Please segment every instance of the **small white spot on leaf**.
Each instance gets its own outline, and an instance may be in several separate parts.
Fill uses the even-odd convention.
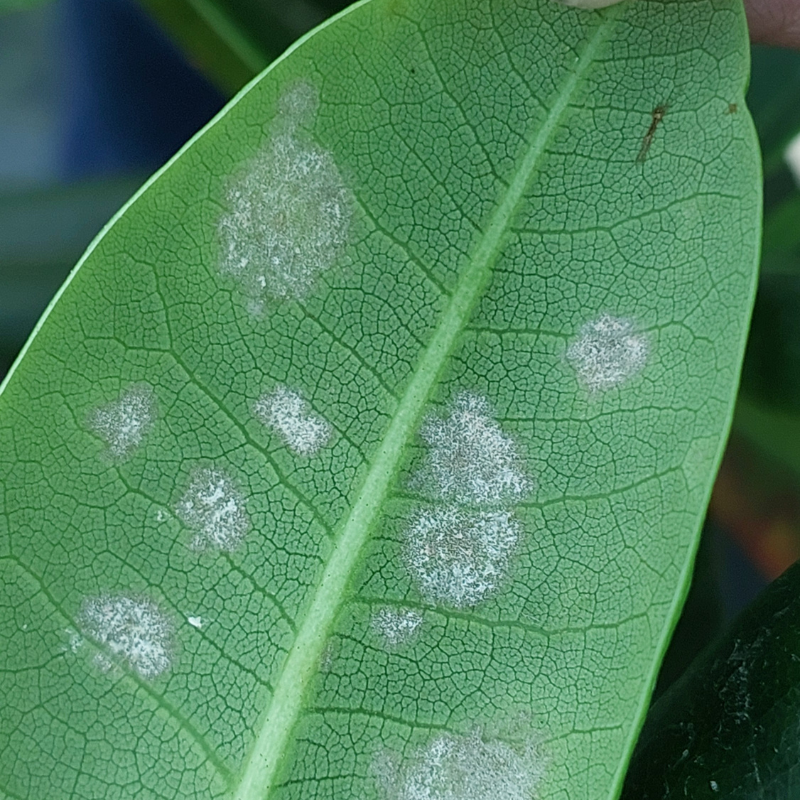
[[[424,491],[432,485],[441,499],[480,505],[492,505],[520,499],[530,490],[530,482],[523,470],[514,440],[503,432],[491,415],[489,404],[484,398],[463,392],[455,398],[450,415],[444,419],[433,416],[427,418],[421,430],[421,437],[431,447],[427,461],[412,483]]]
[[[714,792],[718,792],[719,788],[718,784],[715,780],[710,780],[709,785],[712,791]]]
[[[145,384],[134,384],[125,390],[118,399],[98,408],[90,414],[88,421],[89,428],[108,444],[108,453],[115,459],[123,459],[130,455],[141,443],[152,427],[156,414],[156,402],[155,395],[151,387]]]
[[[587,389],[593,392],[608,390],[619,385],[642,370],[647,360],[649,344],[646,334],[637,331],[631,320],[604,315],[594,321],[586,324],[581,328],[580,336],[567,349],[567,358],[575,370],[580,381]]]
[[[496,589],[507,573],[510,558],[521,536],[521,526],[508,511],[469,511],[456,507],[447,506],[421,511],[406,530],[404,552],[407,565],[418,583],[421,594],[430,601],[460,608],[473,606],[483,600]]]
[[[259,153],[251,159],[242,175],[229,186],[226,199],[229,211],[220,218],[219,231],[222,247],[221,271],[238,278],[251,298],[302,298],[311,290],[318,276],[333,265],[347,240],[352,214],[353,201],[330,152],[313,143],[301,130],[301,124],[313,117],[317,102],[315,90],[307,84],[300,84],[281,98],[273,132]]]
[[[96,654],[95,663],[104,671],[121,662],[146,679],[155,678],[170,667],[172,626],[169,620],[152,601],[121,595],[110,595],[86,599],[80,613],[80,624],[84,634],[104,648],[108,652]],[[79,641],[73,650],[80,646]]]
[[[67,652],[76,653],[80,650],[84,643],[84,639],[79,632],[72,628],[69,627],[62,630],[67,640],[67,644],[61,648],[61,652]]]
[[[464,737],[448,734],[438,736],[403,764],[390,754],[376,764],[379,782],[382,787],[386,800],[535,800],[544,770],[541,757],[532,743],[513,745],[500,740],[484,739],[479,731],[475,731]]]
[[[421,613],[412,609],[396,609],[385,607],[374,613],[371,618],[371,626],[374,632],[390,647],[395,647],[410,642],[415,636],[424,619]]]
[[[329,441],[332,431],[331,425],[322,417],[314,412],[308,402],[299,394],[284,386],[279,386],[273,392],[263,395],[255,404],[253,410],[256,417],[268,427],[279,434],[289,448],[299,455],[310,456],[317,452]]]
[[[186,491],[176,507],[177,516],[191,529],[197,534],[191,545],[198,549],[212,548],[231,552],[243,539],[249,528],[249,519],[246,512],[244,497],[237,488],[233,480],[222,470],[215,468],[202,468],[195,472]]]
[[[198,629],[202,628],[203,622],[202,617],[192,616],[188,616],[187,621],[190,625]]]

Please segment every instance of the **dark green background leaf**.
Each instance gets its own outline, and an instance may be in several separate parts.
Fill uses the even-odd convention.
[[[740,616],[722,639],[710,648],[652,708],[633,758],[622,800],[676,800],[688,797],[699,800],[787,800],[800,794],[800,565],[796,565],[765,591],[755,604]]]

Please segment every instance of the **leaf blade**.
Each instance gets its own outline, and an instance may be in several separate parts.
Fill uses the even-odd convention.
[[[589,16],[544,5],[524,17],[536,45],[509,61],[521,17],[503,18],[497,38],[480,7],[369,3],[327,28],[230,107],[110,229],[92,268],[75,277],[61,300],[92,296],[96,311],[89,320],[61,306],[26,357],[27,382],[8,382],[4,413],[63,421],[63,404],[30,382],[76,356],[98,365],[91,383],[62,368],[59,387],[77,407],[65,436],[74,471],[92,488],[78,504],[82,564],[76,584],[85,592],[99,581],[154,592],[172,615],[214,620],[182,635],[190,652],[158,691],[179,706],[237,778],[246,772],[269,703],[290,702],[283,733],[273,741],[276,797],[337,795],[365,791],[374,741],[341,752],[342,773],[328,775],[336,757],[313,746],[319,731],[391,727],[380,744],[414,763],[430,761],[430,739],[459,758],[470,747],[486,762],[470,720],[496,731],[486,696],[509,694],[503,713],[534,705],[549,747],[551,791],[577,796],[613,796],[649,692],[641,670],[656,663],[689,571],[692,548],[731,403],[755,263],[756,172],[747,122],[712,116],[700,139],[713,180],[700,186],[687,167],[697,135],[694,118],[710,90],[692,107],[687,90],[657,127],[645,164],[635,163],[665,85],[633,90],[639,69],[617,71],[612,58],[593,59],[566,125],[548,127],[561,84],[575,79],[575,50],[618,13],[619,29],[605,28],[612,56],[628,48],[634,31],[662,32],[661,48],[677,44],[663,33],[681,18],[665,3]],[[397,486],[362,561],[333,534],[354,508],[373,513],[396,472],[400,452],[434,386],[440,402],[465,389],[490,397],[501,427],[528,444],[526,465],[537,478],[537,497],[514,508],[528,531],[512,586],[469,614],[423,602],[403,568],[402,547],[409,515],[427,501]],[[271,302],[269,316],[252,318],[218,271],[213,235],[228,177],[272,135],[280,91],[318,71],[328,65],[312,147],[358,155],[368,133],[371,157],[340,165],[364,212],[348,262],[320,279],[320,288],[298,303]],[[254,505],[254,522],[241,551],[216,559],[187,552],[185,532],[173,519],[165,532],[153,518],[176,507],[195,463],[220,461]],[[140,454],[113,468],[100,464],[79,419],[133,380],[153,383],[165,415]],[[602,333],[640,334],[612,314],[635,313],[658,348],[659,358],[622,388],[595,396],[578,384],[567,355],[567,342]],[[311,461],[300,461],[251,418],[251,403],[275,382],[291,385],[329,418],[335,442]],[[408,662],[375,646],[365,622],[377,598],[423,611],[429,625],[417,642],[412,703],[392,686],[382,659]],[[351,600],[337,621],[339,656],[330,675],[298,674],[291,698],[283,692],[288,666],[310,669],[324,642],[297,645],[297,629],[310,640],[335,620],[327,599]],[[440,707],[438,681],[422,682],[433,641],[454,650],[444,681],[450,708]],[[231,678],[216,719],[198,699],[221,697],[194,672],[220,662]],[[24,495],[24,465],[40,457],[63,483],[69,474],[31,440],[14,479]],[[742,92],[742,52],[723,40],[735,68],[713,95]],[[715,136],[745,159],[733,180],[720,174]],[[501,94],[473,96],[482,72],[502,62]],[[9,504],[17,525],[48,530],[41,498],[35,512]],[[733,248],[723,235],[725,214],[740,220],[749,235],[744,247]],[[546,154],[538,174],[512,179],[521,152]],[[218,771],[197,776],[194,793],[231,791]],[[376,44],[347,61],[341,44],[372,31]],[[496,126],[509,96],[526,98],[509,129]],[[644,520],[657,532],[681,531],[673,550],[642,535]],[[178,759],[181,745],[157,747],[147,730],[142,744],[165,761]],[[647,262],[636,244],[637,234],[670,263],[664,270]],[[483,59],[475,66],[452,43],[469,43],[476,29]],[[98,546],[116,524],[134,543],[114,542],[120,558]],[[336,115],[337,101],[357,88],[361,111]],[[699,218],[713,235],[698,249],[686,233]],[[345,693],[347,664],[363,665],[352,681],[375,685]],[[542,74],[556,64],[535,93],[522,78],[536,66]],[[313,596],[333,557],[340,566],[323,595]],[[735,14],[702,5],[709,28]],[[362,78],[392,75],[364,101]],[[352,544],[368,533],[369,517],[357,517]],[[88,686],[99,696],[106,684],[88,666]],[[667,282],[650,306],[641,286]],[[691,257],[714,266],[713,279],[688,265]],[[624,112],[615,112],[607,86],[625,95]],[[715,297],[723,290],[728,304],[694,303],[694,295]],[[303,711],[290,744],[291,703]],[[31,551],[32,569],[47,574],[47,560]],[[571,749],[588,765],[572,776]],[[411,448],[401,472],[412,471],[419,448]],[[304,628],[309,608],[329,615]],[[595,200],[588,176],[603,186],[602,203]],[[662,576],[656,593],[639,575]],[[655,445],[637,440],[637,429],[650,431]],[[114,522],[91,519],[93,505]],[[209,574],[205,595],[193,576]],[[487,658],[492,640],[505,658]],[[370,474],[376,498],[361,489]],[[379,449],[388,429],[392,451]],[[486,265],[498,260],[486,288]],[[368,298],[377,310],[359,314]],[[535,47],[551,48],[544,63]],[[88,324],[92,338],[77,341]]]

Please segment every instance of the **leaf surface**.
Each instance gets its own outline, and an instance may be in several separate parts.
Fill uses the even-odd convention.
[[[640,800],[665,800],[688,797],[713,800],[758,798],[762,800],[776,800],[796,796],[800,782],[798,762],[798,703],[800,699],[800,668],[797,660],[800,565],[795,565],[761,594],[754,604],[738,617],[724,637],[706,650],[682,677],[653,706],[634,757],[622,797]]]
[[[590,13],[546,3],[376,0],[356,6],[302,41],[242,93],[124,208],[80,262],[5,383],[0,398],[0,619],[3,719],[0,729],[0,788],[10,797],[445,798],[608,798],[616,796],[688,578],[704,509],[731,412],[755,281],[760,206],[757,149],[743,97],[747,71],[747,38],[741,6],[731,2],[638,2]]]

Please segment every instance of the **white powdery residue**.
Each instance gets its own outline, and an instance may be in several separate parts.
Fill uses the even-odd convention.
[[[191,545],[197,549],[214,548],[227,551],[233,551],[244,537],[249,528],[249,519],[246,512],[244,497],[236,487],[233,480],[222,470],[215,468],[202,468],[195,472],[186,491],[176,507],[176,513],[183,522],[197,534]]]
[[[421,511],[406,529],[404,551],[407,566],[418,583],[421,594],[429,601],[460,608],[473,606],[483,600],[498,587],[508,571],[510,558],[521,536],[521,526],[508,511],[469,511],[456,507],[445,506]]]
[[[68,648],[72,653],[76,653],[80,650],[84,643],[84,638],[76,630],[69,628],[63,630],[68,639]]]
[[[416,610],[408,609],[394,609],[386,607],[381,609],[373,614],[371,618],[371,626],[374,632],[383,639],[384,643],[392,647],[409,643],[415,636],[423,620],[422,614]]]
[[[489,403],[482,397],[468,393],[461,393],[456,398],[450,415],[443,419],[431,416],[425,422],[421,431],[422,438],[431,447],[427,462],[413,482],[424,490],[432,482],[442,499],[472,504],[491,505],[520,499],[530,490],[530,482],[523,470],[514,440],[503,432],[497,422],[492,418]]]
[[[533,744],[514,745],[498,740],[484,739],[479,730],[464,737],[446,734],[437,737],[421,750],[404,765],[398,765],[393,757],[385,758],[377,766],[378,778],[387,800],[535,800],[544,770],[541,758]]]
[[[141,443],[152,427],[156,414],[156,404],[155,395],[151,387],[145,384],[134,384],[124,391],[119,399],[100,407],[90,414],[88,421],[89,428],[107,443],[110,455],[118,459],[122,459],[130,455]]]
[[[172,626],[169,620],[152,601],[123,595],[109,595],[86,599],[80,613],[80,624],[85,635],[107,649],[107,653],[99,653],[94,661],[105,672],[116,662],[122,661],[143,678],[152,679],[167,670],[171,664],[171,646]]]
[[[302,83],[281,98],[279,115],[274,125],[274,132],[240,177],[228,187],[226,202],[229,210],[220,218],[219,231],[222,247],[221,271],[239,279],[250,297],[302,298],[310,291],[319,275],[333,266],[347,240],[352,214],[353,202],[331,154],[311,141],[300,130],[302,122],[313,116],[317,101],[314,88]]]
[[[631,320],[604,315],[582,327],[579,338],[570,345],[567,351],[567,358],[574,368],[581,383],[592,392],[608,390],[619,385],[642,370],[647,360],[649,344],[646,334],[637,331]]]
[[[320,450],[331,439],[332,427],[326,420],[314,412],[308,402],[296,392],[284,386],[279,386],[272,392],[264,395],[254,404],[253,411],[258,419],[281,436],[289,448],[299,455],[310,456]]]
[[[198,629],[202,628],[203,622],[202,617],[188,616],[187,621],[190,625]]]

